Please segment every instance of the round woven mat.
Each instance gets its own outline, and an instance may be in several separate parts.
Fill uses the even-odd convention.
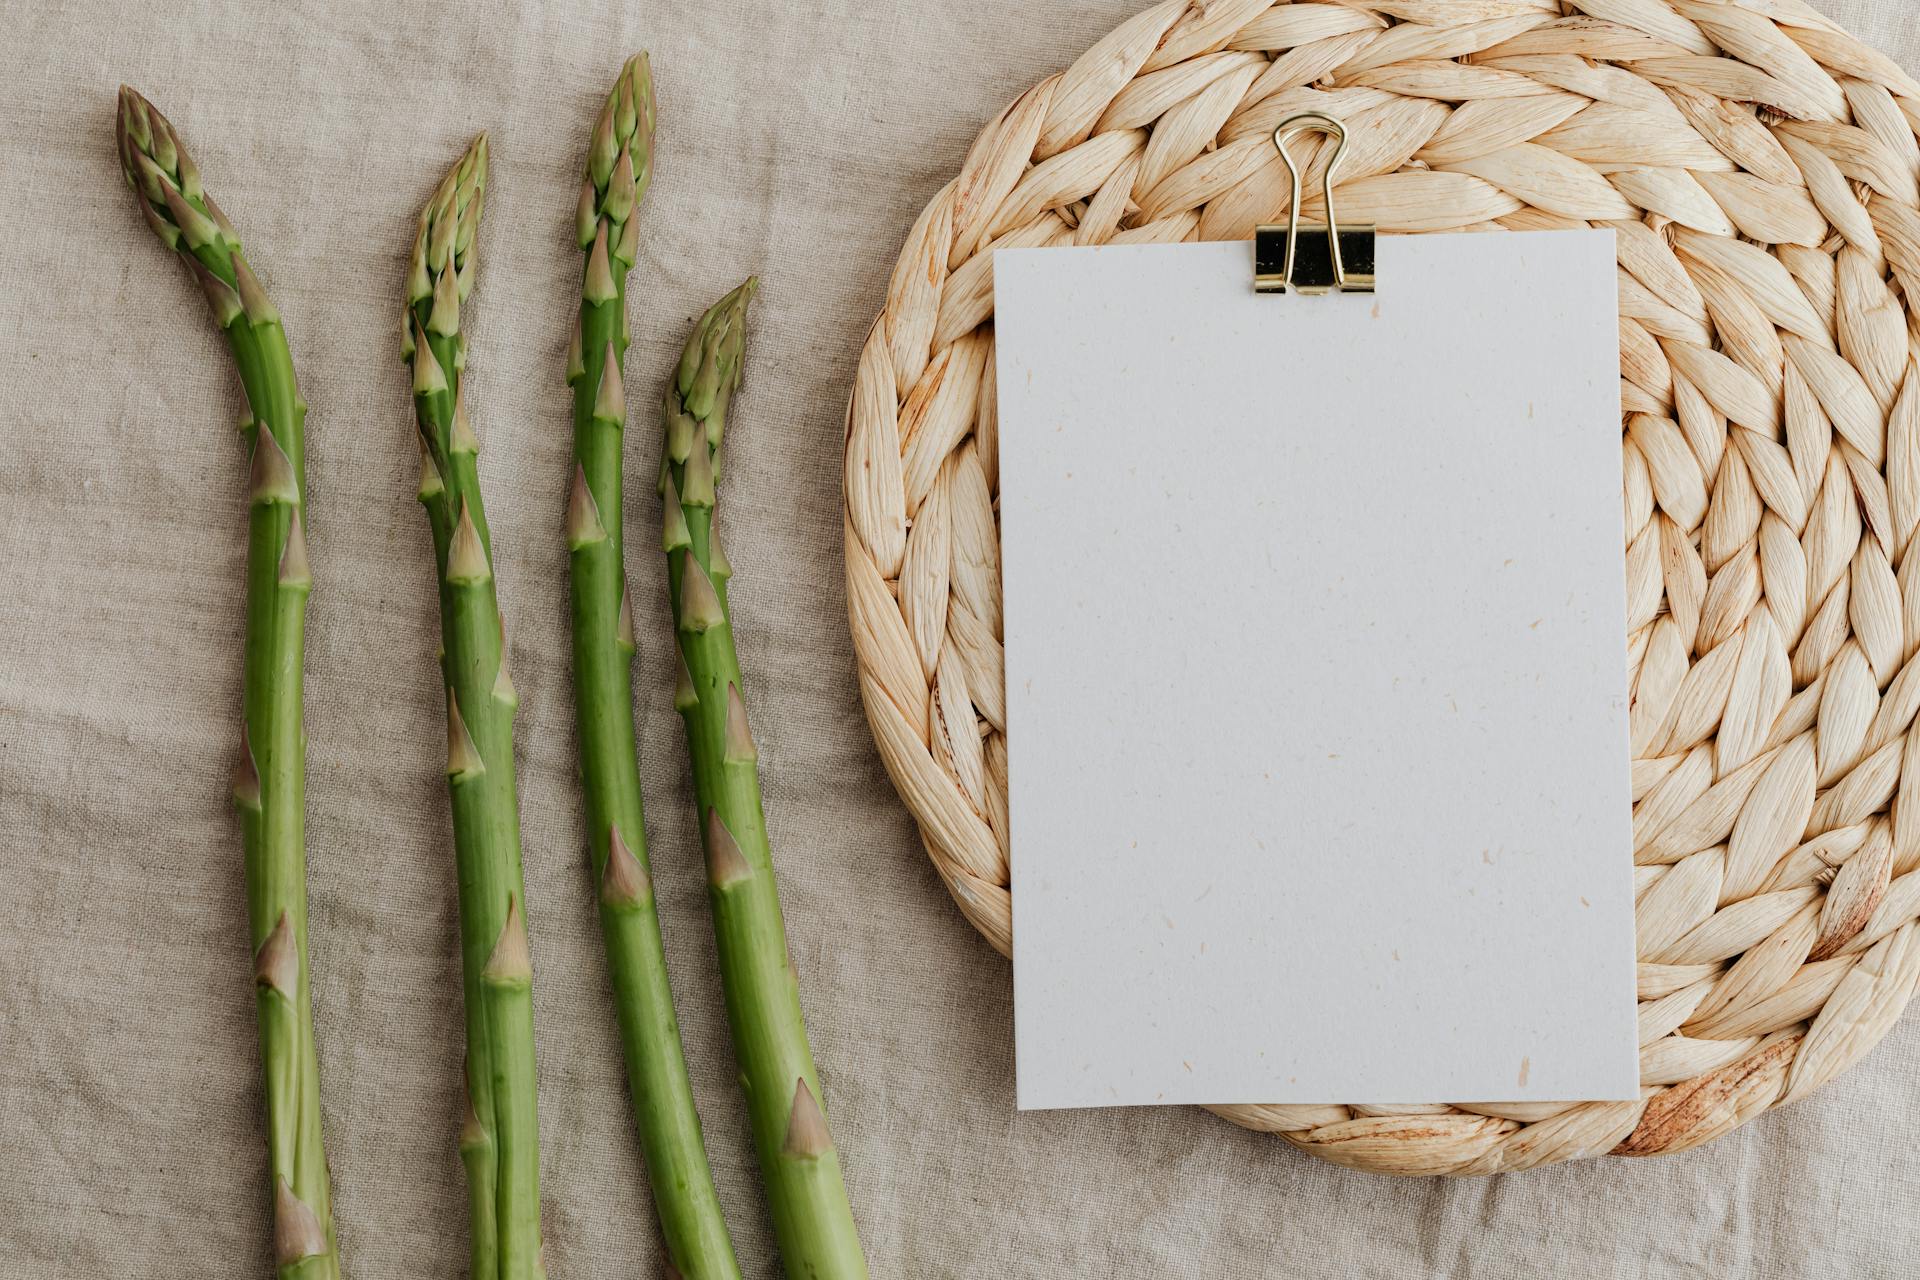
[[[1643,1099],[1630,1103],[1217,1107],[1218,1113],[1340,1164],[1401,1174],[1485,1174],[1608,1153],[1646,1156],[1697,1146],[1818,1087],[1857,1061],[1894,1023],[1920,980],[1920,662],[1920,554],[1908,555],[1920,514],[1920,320],[1908,304],[1920,294],[1920,83],[1797,0],[1342,0],[1167,0],[1126,23],[993,119],[909,234],[851,392],[845,467],[848,595],[864,705],[884,761],[957,905],[997,950],[1011,948],[990,254],[999,247],[1240,239],[1286,212],[1288,177],[1269,135],[1284,116],[1316,108],[1345,119],[1352,137],[1335,194],[1340,217],[1402,232],[1609,226],[1618,231],[1627,587]],[[1317,193],[1323,145],[1304,187]]]

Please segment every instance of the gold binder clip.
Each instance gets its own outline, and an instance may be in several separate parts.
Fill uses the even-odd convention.
[[[1256,228],[1254,289],[1258,292],[1297,292],[1308,296],[1336,291],[1371,293],[1375,290],[1375,226],[1367,223],[1343,228],[1337,222],[1333,199],[1334,179],[1347,146],[1347,132],[1340,120],[1320,112],[1304,112],[1287,118],[1276,127],[1272,139],[1291,176],[1291,197],[1287,224],[1262,224]],[[1323,193],[1327,221],[1323,224],[1302,224],[1299,217],[1302,200],[1301,167],[1287,148],[1291,138],[1311,129],[1326,133],[1335,138],[1335,148],[1323,172]]]

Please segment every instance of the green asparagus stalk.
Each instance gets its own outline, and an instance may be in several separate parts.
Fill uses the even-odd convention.
[[[566,518],[570,557],[577,724],[589,833],[589,850],[632,1099],[657,1213],[670,1261],[687,1280],[738,1280],[740,1273],[715,1192],[670,991],[648,860],[632,713],[632,620],[623,564],[622,442],[626,410],[621,365],[628,344],[624,313],[626,277],[636,257],[637,206],[649,182],[655,114],[648,60],[642,53],[625,64],[593,131],[578,210],[580,248],[586,253],[585,280],[567,375],[574,390],[575,466]]]
[[[136,91],[120,87],[116,138],[124,173],[150,228],[185,260],[199,283],[236,363],[250,411],[242,428],[251,450],[243,714],[232,792],[241,822],[262,1063],[265,1077],[276,1269],[282,1280],[336,1280],[341,1275],[323,1146],[307,945],[304,833],[304,739],[302,713],[305,608],[311,583],[304,529],[304,402],[300,399],[282,320],[243,255],[240,239],[208,193],[174,126]]]
[[[867,1275],[806,1032],[774,876],[728,603],[730,568],[713,525],[721,443],[730,397],[740,381],[747,307],[758,285],[751,278],[706,311],[688,342],[666,397],[661,486],[670,596],[682,663],[675,701],[684,719],[706,856],[712,913],[727,1010],[774,1229],[787,1273],[796,1280],[846,1280]]]
[[[411,362],[413,394],[423,454],[419,494],[431,526],[439,583],[447,725],[447,770],[453,818],[467,1030],[468,1113],[459,1140],[469,1179],[471,1280],[531,1280],[541,1276],[536,1093],[530,964],[514,773],[512,722],[517,703],[494,583],[489,534],[477,469],[478,442],[466,412],[462,381],[467,346],[460,310],[473,288],[477,259],[475,236],[484,201],[489,148],[483,133],[448,174],[420,215],[407,286],[403,357]]]

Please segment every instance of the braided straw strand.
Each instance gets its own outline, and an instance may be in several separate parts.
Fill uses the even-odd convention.
[[[859,361],[847,417],[844,524],[849,611],[863,704],[884,764],[961,913],[1003,954],[1011,948],[991,253],[1001,247],[1237,240],[1286,215],[1288,176],[1269,138],[1279,120],[1306,109],[1342,117],[1351,136],[1336,194],[1341,217],[1395,233],[1612,227],[1619,253],[1622,454],[1642,1095],[1637,1102],[1367,1106],[1238,1105],[1213,1111],[1348,1167],[1408,1175],[1482,1175],[1607,1154],[1652,1155],[1687,1150],[1813,1091],[1858,1061],[1894,1025],[1920,979],[1920,555],[1910,555],[1920,515],[1920,82],[1798,0],[1165,0],[1129,20],[990,121],[911,229]],[[1322,217],[1323,145],[1303,172],[1303,217]]]

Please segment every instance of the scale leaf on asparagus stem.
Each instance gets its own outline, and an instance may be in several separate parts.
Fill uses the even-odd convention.
[[[730,398],[740,383],[747,309],[758,283],[751,278],[704,313],[688,342],[667,394],[661,487],[670,598],[682,664],[675,702],[683,717],[708,864],[710,901],[728,1016],[774,1230],[788,1275],[798,1280],[862,1280],[867,1274],[806,1033],[766,836],[754,748],[727,602],[730,571],[713,526],[720,444]]]
[[[281,1280],[336,1280],[341,1275],[321,1123],[307,946],[304,832],[304,738],[302,720],[305,609],[311,581],[304,529],[304,402],[300,399],[282,320],[242,253],[240,238],[202,185],[201,177],[173,125],[135,90],[120,87],[115,137],[125,177],[150,228],[188,263],[234,358],[250,409],[243,430],[251,442],[243,705],[232,793],[241,823],[266,1107],[276,1269]]]
[[[490,539],[477,468],[478,442],[467,416],[463,381],[466,343],[461,304],[471,295],[477,262],[475,236],[485,197],[489,146],[483,133],[442,181],[419,218],[408,277],[405,353],[412,363],[412,390],[424,457],[418,494],[431,526],[439,586],[447,728],[447,775],[452,807],[467,1031],[467,1111],[458,1142],[469,1180],[471,1280],[540,1280],[541,1262],[537,1117],[530,965],[514,771],[512,724],[516,700],[507,670],[507,649],[491,562]]]
[[[632,712],[632,620],[625,582],[622,460],[626,403],[620,363],[626,349],[625,292],[639,206],[650,172],[655,113],[648,60],[644,54],[627,61],[594,126],[577,208],[579,245],[586,254],[580,311],[568,355],[568,379],[573,388],[575,462],[566,504],[565,533],[569,549],[577,726],[589,832],[589,859],[599,893],[601,921],[632,1101],[656,1209],[671,1264],[685,1280],[737,1280],[740,1274],[714,1188],[672,1000],[648,862]]]

